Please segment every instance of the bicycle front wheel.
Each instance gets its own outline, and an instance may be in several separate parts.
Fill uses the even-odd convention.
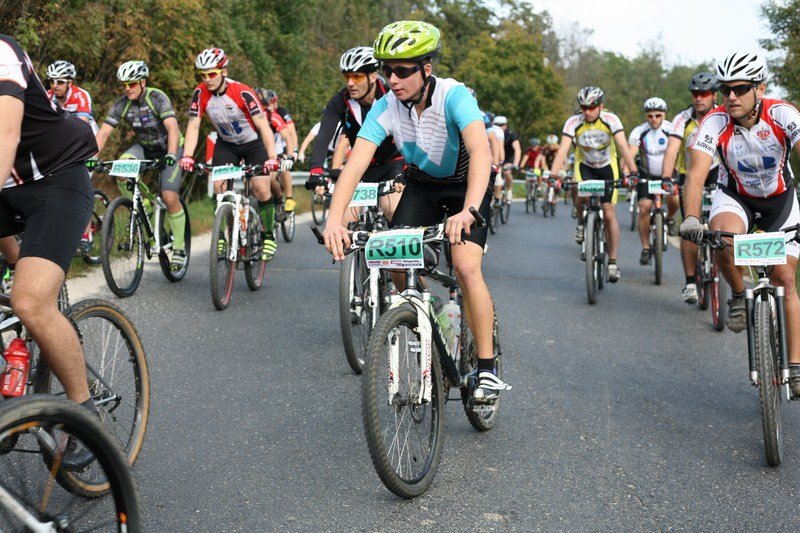
[[[374,466],[384,485],[395,494],[404,498],[416,497],[426,491],[434,478],[440,458],[444,434],[444,407],[445,397],[438,355],[434,349],[431,367],[431,398],[429,402],[421,402],[419,396],[421,385],[421,343],[417,331],[418,323],[416,310],[409,306],[401,306],[390,310],[381,317],[370,339],[365,378],[362,382],[362,417],[370,455]]]
[[[710,307],[713,278],[710,280],[706,278],[706,274],[708,266],[708,262],[711,261],[710,253],[710,249],[707,244],[698,247],[695,268],[695,282],[698,292],[698,305],[700,309],[704,311]]]
[[[759,396],[763,435],[767,462],[769,466],[779,466],[782,461],[783,450],[782,425],[780,417],[781,397],[781,380],[779,375],[777,321],[772,303],[771,299],[760,299],[755,302],[754,317],[755,348],[759,385]]]
[[[210,278],[212,302],[217,310],[224,310],[229,304],[232,294],[236,262],[230,259],[231,249],[234,245],[234,215],[233,205],[224,202],[218,209],[215,218],[212,233],[210,251]]]
[[[359,251],[346,256],[341,265],[339,284],[339,303],[340,323],[343,345],[347,361],[352,370],[357,374],[361,374],[366,361],[369,336],[372,329],[372,313],[368,303],[370,297],[369,271],[366,266],[366,260],[363,252]]]
[[[637,227],[638,223],[638,214],[639,216],[638,207],[638,201],[636,192],[632,191],[629,198],[631,204],[629,208],[631,215],[630,227],[630,231],[634,231]]]
[[[511,202],[504,198],[500,210],[500,218],[502,224],[507,224],[510,218]],[[505,190],[502,195],[505,197]]]
[[[314,194],[311,203],[312,218],[313,218],[315,225],[320,225],[324,223],[327,218],[328,208],[328,202],[324,196]]]
[[[257,211],[253,205],[249,205],[249,225],[247,231],[246,260],[244,264],[245,276],[248,287],[251,291],[255,291],[261,288],[263,282],[267,261],[261,260],[261,254],[263,245],[262,232],[262,221]]]
[[[120,196],[110,204],[101,231],[101,260],[104,276],[111,291],[120,298],[131,296],[137,289],[141,280],[144,265],[145,253],[140,220],[134,213],[132,200]]]
[[[499,397],[493,404],[476,405],[472,404],[472,394],[477,383],[477,368],[478,362],[477,349],[465,318],[462,318],[461,333],[463,341],[462,356],[460,360],[460,369],[462,376],[470,375],[468,386],[461,389],[462,401],[466,415],[471,425],[478,431],[487,431],[493,428],[496,424],[500,403]],[[493,354],[497,376],[502,377],[501,351],[498,319],[495,311],[493,323]]]
[[[174,236],[172,230],[166,227],[167,223],[166,218],[167,212],[164,208],[161,214],[160,229],[159,227],[161,248],[159,251],[159,262],[163,275],[171,282],[176,282],[182,280],[187,273],[189,264],[191,247],[191,227],[189,215],[189,211],[183,199],[179,199],[185,215],[184,239],[186,256],[183,267],[179,270],[173,271],[170,264],[173,251]]]
[[[499,208],[494,206],[490,206],[490,215],[488,221],[488,229],[491,234],[496,234],[498,229],[499,221]]]
[[[664,216],[661,211],[657,211],[654,215],[654,233],[652,249],[654,255],[655,273],[655,284],[660,286],[662,279],[663,266],[664,226]]]
[[[716,263],[713,263],[711,274],[711,286],[710,284],[712,320],[715,331],[723,331],[725,327],[727,311],[728,287],[727,283],[718,269]]]
[[[287,212],[285,219],[281,223],[281,232],[285,242],[289,243],[294,239],[296,226],[295,211]]]
[[[598,258],[597,241],[595,237],[597,233],[595,227],[597,224],[597,216],[595,212],[589,212],[586,218],[584,229],[585,262],[587,295],[590,304],[595,304],[597,300],[598,284]]]
[[[109,203],[107,195],[103,192],[99,190],[93,190],[94,202],[92,214],[90,222],[90,233],[92,240],[92,247],[88,253],[82,257],[85,263],[92,265],[96,265],[101,263],[101,254],[102,242],[101,235],[102,225]]]
[[[4,496],[0,502],[0,522],[4,531],[34,531],[38,525],[45,531],[100,531],[137,532],[143,530],[143,520],[138,490],[119,446],[107,433],[101,423],[74,402],[46,396],[32,395],[0,403],[0,444],[14,439],[15,445],[11,451],[0,456],[0,495]],[[106,481],[107,489],[103,494],[112,493],[112,498],[88,501],[58,487],[62,480],[71,476],[61,465],[67,446],[90,450],[97,457],[91,468]],[[38,460],[37,455],[43,457],[45,465]]]
[[[526,182],[526,196],[525,205],[526,213],[530,213],[531,209],[532,201],[532,186],[530,181]]]

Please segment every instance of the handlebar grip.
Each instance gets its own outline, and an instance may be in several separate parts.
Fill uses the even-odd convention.
[[[317,226],[313,224],[310,228],[312,232],[315,236],[317,238],[318,244],[325,244],[325,243],[324,239]]]
[[[482,228],[486,226],[486,222],[485,218],[481,215],[475,207],[469,207],[469,211],[475,219],[477,228]]]

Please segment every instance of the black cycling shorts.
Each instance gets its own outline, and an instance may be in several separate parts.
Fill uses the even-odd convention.
[[[24,232],[21,245],[20,257],[40,257],[54,262],[67,272],[80,240],[91,217],[93,205],[93,190],[88,171],[84,164],[80,163],[66,168],[39,180],[14,187],[2,189],[0,193],[0,237],[7,237]]]
[[[260,137],[258,139],[239,145],[231,143],[218,139],[215,145],[212,161],[212,166],[228,165],[226,164],[239,165],[243,159],[246,165],[262,165],[268,160],[268,156],[262,140]]]
[[[392,227],[407,226],[428,226],[441,223],[446,215],[453,215],[463,211],[467,186],[467,182],[445,183],[441,184],[425,183],[409,179],[393,216]],[[482,249],[486,242],[488,229],[485,227],[480,229],[473,228],[470,235],[466,236],[464,240],[477,243]],[[487,189],[480,206],[479,213],[488,220],[490,210],[491,192]]]
[[[404,159],[399,158],[398,159],[387,161],[382,164],[369,166],[362,176],[360,181],[363,183],[378,183],[396,178],[399,175],[403,174]]]

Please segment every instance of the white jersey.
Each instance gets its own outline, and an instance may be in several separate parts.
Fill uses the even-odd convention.
[[[667,149],[668,142],[668,138],[673,129],[671,121],[663,120],[661,126],[657,129],[652,129],[647,121],[639,125],[632,130],[627,143],[638,148],[641,159],[641,168],[651,176],[661,177],[664,157]]]
[[[690,106],[674,116],[672,123],[672,129],[670,136],[675,137],[681,140],[681,144],[680,151],[677,158],[676,167],[680,174],[685,174],[691,162],[692,146],[697,136],[699,122],[695,116],[694,107]],[[711,169],[715,169],[719,164],[719,155],[715,152],[713,157]]]

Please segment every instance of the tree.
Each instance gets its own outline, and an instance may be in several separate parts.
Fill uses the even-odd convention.
[[[761,43],[768,51],[781,52],[777,58],[769,63],[775,74],[775,79],[787,92],[789,99],[796,102],[800,102],[800,0],[771,0],[762,6],[762,14],[767,20],[773,35],[771,39],[762,40]]]

